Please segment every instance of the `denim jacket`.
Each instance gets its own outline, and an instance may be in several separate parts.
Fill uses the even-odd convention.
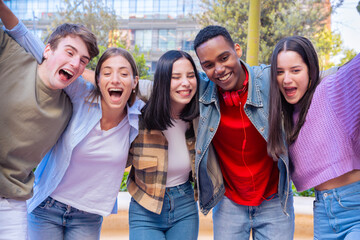
[[[200,209],[203,214],[207,214],[221,199],[224,194],[225,190],[222,174],[214,149],[211,143],[220,123],[220,109],[217,86],[212,82],[202,72],[199,90],[200,117],[198,125],[196,148],[195,170],[197,178],[199,203]],[[248,97],[243,109],[252,123],[266,141],[268,137],[269,94],[270,82],[270,66],[263,65],[251,67],[241,60],[240,61],[246,68],[249,74]],[[278,188],[278,194],[281,200],[283,211],[286,212],[288,199],[291,192],[291,186],[289,172],[289,161],[287,151],[286,154],[281,155],[278,164],[280,174]]]

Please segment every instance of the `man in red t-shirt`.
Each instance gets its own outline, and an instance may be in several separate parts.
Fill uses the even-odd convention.
[[[208,26],[200,31],[195,40],[194,47],[202,67],[210,81],[202,79],[199,89],[200,103],[200,120],[196,147],[197,151],[196,163],[199,188],[199,199],[201,210],[206,214],[210,207],[217,203],[213,210],[214,239],[249,239],[251,230],[254,239],[292,239],[294,231],[294,216],[292,198],[288,173],[288,160],[287,155],[274,162],[267,154],[268,111],[270,70],[269,66],[250,67],[239,59],[242,53],[239,44],[234,44],[226,29],[218,26]],[[211,163],[210,151],[208,150],[213,147],[222,176],[223,184],[215,185],[222,180],[213,180],[219,176],[212,177],[213,172],[209,166],[217,166]],[[282,170],[279,172],[278,163]],[[221,191],[224,185],[225,191]]]

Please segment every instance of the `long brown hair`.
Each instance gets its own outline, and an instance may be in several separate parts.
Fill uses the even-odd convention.
[[[91,100],[91,102],[95,101],[95,100],[98,96],[102,96],[99,88],[99,84],[100,70],[104,62],[111,57],[120,56],[124,57],[130,64],[132,70],[133,78],[138,77],[139,73],[137,68],[136,63],[133,57],[127,50],[120,48],[111,47],[106,50],[100,58],[97,64],[95,71],[95,81],[96,87],[89,97]],[[131,94],[128,100],[128,102],[129,106],[132,106],[136,99],[136,97],[138,90],[138,84],[137,84],[134,90]]]
[[[286,151],[286,147],[283,137],[283,130],[285,131],[286,143],[290,144],[294,142],[298,136],[299,132],[305,121],[307,113],[311,103],[313,95],[320,80],[319,73],[319,65],[317,53],[312,43],[306,38],[299,36],[293,36],[284,38],[278,42],[273,52],[271,62],[270,100],[269,123],[269,137],[267,146],[268,154],[274,158],[272,159],[278,159],[280,155]],[[277,80],[277,62],[278,54],[283,51],[293,51],[299,54],[308,68],[309,80],[309,86],[303,97],[299,101],[296,105],[300,108],[299,117],[297,122],[294,126],[293,119],[294,105],[288,103],[280,91]]]

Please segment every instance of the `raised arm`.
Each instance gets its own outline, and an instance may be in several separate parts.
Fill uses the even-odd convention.
[[[3,0],[0,0],[0,18],[3,23],[5,27],[6,28],[10,30],[16,26],[19,22],[18,18],[17,18],[7,6],[4,2]]]
[[[34,56],[38,63],[42,63],[42,54],[44,50],[45,46],[43,42],[39,38],[34,36],[26,27],[13,13],[5,4],[3,0],[0,0],[0,17],[4,25],[5,31],[21,46],[27,51],[31,53]]]

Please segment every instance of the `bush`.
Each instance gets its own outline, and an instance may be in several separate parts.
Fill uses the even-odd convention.
[[[292,182],[292,187],[293,195],[295,196],[310,197],[315,197],[315,192],[314,188],[309,189],[302,192],[300,192],[296,191],[296,189],[293,183]]]
[[[122,192],[126,192],[127,190],[127,188],[126,183],[129,172],[128,171],[124,172],[124,173],[123,177],[119,191]]]

